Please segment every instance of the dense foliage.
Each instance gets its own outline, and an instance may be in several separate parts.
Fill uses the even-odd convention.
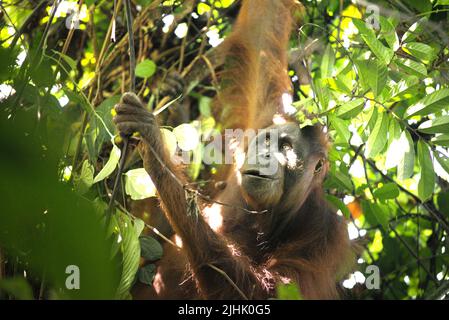
[[[0,294],[24,298],[127,298],[133,281],[150,283],[154,276],[154,264],[139,267],[139,256],[154,261],[163,254],[157,240],[140,234],[151,227],[129,212],[129,202],[156,196],[156,192],[135,151],[126,161],[122,192],[116,199],[116,214],[105,222],[104,217],[121,154],[110,110],[130,85],[127,27],[123,7],[125,1],[88,0],[82,1],[11,0],[0,3],[0,135],[2,154],[0,165],[2,204],[0,221]],[[301,26],[295,29],[290,46],[290,75],[294,84],[293,106],[298,110],[297,116],[305,125],[319,121],[326,125],[333,141],[330,154],[331,170],[326,182],[329,200],[349,221],[350,237],[359,239],[363,249],[354,273],[341,282],[348,298],[401,299],[441,298],[449,289],[449,257],[446,251],[449,244],[449,33],[449,0],[372,1],[303,0],[304,9],[297,16]],[[210,69],[217,63],[216,49],[229,32],[238,8],[238,1],[228,0],[132,0],[136,54],[136,91],[152,110],[159,110],[165,137],[171,148],[179,146],[193,154],[194,161],[187,168],[188,175],[201,186],[204,178],[214,174],[215,166],[202,164],[203,144],[194,138],[221,129],[213,115],[212,100],[217,88],[217,75]],[[187,85],[185,96],[172,103],[161,94],[166,75],[175,71],[183,76]],[[64,290],[66,265],[77,264],[83,272],[83,285],[80,290]],[[380,289],[368,289],[364,284],[370,264],[380,269]],[[186,123],[173,125],[179,109],[170,107],[179,103],[190,110]],[[279,298],[296,297],[294,288],[279,288]]]

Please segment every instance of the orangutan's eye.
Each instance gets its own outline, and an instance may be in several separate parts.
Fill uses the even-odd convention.
[[[324,166],[324,160],[322,159],[320,159],[316,165],[315,168],[314,173],[317,174],[321,172]]]

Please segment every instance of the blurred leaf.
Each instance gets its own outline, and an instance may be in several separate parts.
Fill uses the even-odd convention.
[[[153,264],[148,264],[143,267],[139,268],[138,273],[138,281],[149,286],[152,286],[154,278],[156,274],[156,266]]]
[[[375,125],[367,140],[365,152],[366,157],[373,158],[379,154],[384,148],[387,142],[388,124],[388,115],[383,112],[379,112],[379,114]]]
[[[410,59],[397,58],[399,59],[395,59],[395,63],[397,64],[399,68],[401,68],[403,72],[420,77],[426,77],[427,75],[427,70],[424,64],[421,63]]]
[[[129,170],[125,175],[126,179],[125,180],[125,192],[130,196],[132,200],[140,200],[156,196],[157,191],[155,186],[150,177],[144,168],[137,169]]]
[[[398,166],[397,175],[399,180],[404,180],[412,176],[414,172],[414,165],[415,155],[414,144],[410,134],[408,131],[403,131],[400,137],[399,143],[400,149],[396,150],[400,153],[400,160]]]
[[[349,142],[350,136],[351,134],[348,128],[349,126],[349,122],[338,118],[333,116],[334,117],[330,117],[330,121],[331,127],[335,129],[337,133],[337,137],[340,137],[345,143]]]
[[[392,59],[394,54],[393,50],[386,47],[378,40],[373,30],[369,28],[365,22],[357,19],[353,19],[352,21],[359,31],[363,39],[371,50],[377,57],[385,66],[389,64]]]
[[[404,34],[401,40],[402,42],[406,42],[415,40],[423,31],[424,29],[424,25],[428,23],[428,19],[426,16],[413,24],[412,25]]]
[[[117,297],[121,299],[125,299],[129,298],[129,292],[136,276],[138,270],[140,257],[140,248],[139,239],[135,229],[131,220],[127,215],[117,210],[118,215],[117,217],[118,227],[120,231],[121,243],[120,241],[122,257],[122,272],[120,282],[117,291]]]
[[[302,296],[301,296],[299,288],[294,284],[278,284],[277,289],[277,298],[281,300],[302,300]]]
[[[388,183],[379,188],[374,191],[374,195],[377,199],[382,200],[393,199],[399,196],[399,191],[400,193],[398,186],[394,183]]]
[[[381,33],[389,46],[393,51],[397,51],[399,48],[399,39],[396,33],[395,27],[393,25],[388,19],[382,16],[379,17],[379,18],[381,26]]]
[[[440,135],[433,138],[432,137],[432,142],[435,144],[442,146],[449,147],[449,135],[443,134],[445,135]]]
[[[389,216],[388,212],[385,206],[365,200],[361,200],[362,210],[367,221],[373,227],[379,224],[385,229],[383,230],[388,230]]]
[[[146,78],[152,77],[155,73],[157,68],[156,64],[151,60],[147,59],[137,64],[135,71],[135,73],[137,77]]]
[[[141,257],[148,261],[155,261],[160,259],[163,255],[163,249],[160,243],[155,239],[149,236],[141,236],[139,238],[141,249]]]
[[[418,142],[418,159],[420,166],[420,170],[421,176],[418,185],[418,195],[421,200],[424,201],[428,200],[432,195],[434,191],[435,185],[435,174],[432,160],[430,155],[430,151],[427,145],[424,141],[420,140]]]
[[[175,134],[171,131],[167,129],[163,128],[160,128],[161,132],[164,143],[171,158],[172,157],[175,155],[177,148],[177,139]]]
[[[358,98],[347,102],[338,108],[337,115],[339,117],[342,119],[351,119],[355,117],[363,110],[365,99],[361,98]]]
[[[94,179],[93,183],[95,184],[96,183],[103,180],[109,176],[114,171],[118,164],[120,159],[121,154],[121,150],[115,145],[113,145],[113,149],[111,151],[110,156],[106,164]]]
[[[421,124],[418,128],[418,130],[427,134],[445,133],[449,133],[449,116],[443,116],[430,120],[429,120]]]
[[[332,77],[332,73],[335,65],[335,54],[330,43],[327,46],[322,59],[321,66],[321,78],[323,79]]]
[[[198,131],[195,127],[190,124],[182,124],[177,127],[173,129],[173,132],[176,137],[177,142],[180,149],[184,151],[191,151],[195,149],[198,145],[200,141],[200,136]]]
[[[0,280],[0,289],[5,291],[8,295],[12,296],[16,299],[21,300],[32,300],[34,299],[31,286],[25,278],[21,277],[17,277],[13,278],[9,278]]]
[[[348,208],[343,202],[343,201],[336,197],[332,195],[328,194],[326,194],[326,199],[335,206],[335,208],[340,210],[345,218],[349,219],[351,215],[351,213]]]
[[[410,43],[405,43],[402,47],[404,51],[415,57],[419,59],[425,63],[428,64],[434,60],[435,60],[436,56],[435,50],[430,46],[426,44],[422,43],[412,42],[408,42]]]
[[[75,183],[77,192],[84,195],[93,184],[93,180],[94,170],[93,166],[92,166],[87,159],[83,163],[81,171],[80,176],[75,178]]]
[[[409,117],[417,115],[427,115],[431,113],[441,111],[441,109],[449,105],[449,89],[441,89],[426,96],[418,102],[408,108],[405,114],[405,117]]]

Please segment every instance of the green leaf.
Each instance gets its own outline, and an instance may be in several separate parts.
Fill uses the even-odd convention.
[[[384,65],[378,62],[375,62],[377,63],[369,64],[369,68],[371,76],[369,78],[368,82],[372,90],[375,97],[377,97],[381,94],[383,89],[385,88],[387,81],[387,75],[388,71],[387,66]]]
[[[436,58],[436,54],[434,49],[430,46],[426,44],[422,43],[414,42],[408,42],[410,43],[405,43],[402,47],[404,51],[417,58],[424,62],[425,64],[429,64],[431,62]]]
[[[179,148],[185,151],[191,151],[196,149],[200,141],[200,136],[198,131],[193,125],[189,124],[182,124],[177,127],[173,129],[173,132],[176,137]]]
[[[137,236],[139,237],[144,229],[145,227],[145,222],[142,220],[138,218],[135,218],[134,221],[134,228]]]
[[[343,142],[348,143],[350,138],[351,133],[350,132],[348,128],[349,124],[349,121],[346,121],[341,119],[334,116],[332,116],[331,118],[330,116],[330,121],[331,127],[335,129],[337,133],[337,138],[340,138]]]
[[[436,137],[432,138],[431,142],[432,141],[435,144],[442,146],[449,147],[449,135],[443,134],[445,135],[440,135]]]
[[[278,284],[276,290],[277,288],[277,299],[282,300],[302,300],[302,297],[299,289],[297,285],[292,283],[293,284]]]
[[[399,58],[394,60],[397,66],[405,72],[411,75],[414,75],[422,78],[423,77],[427,77],[427,69],[423,63],[408,59]]]
[[[121,151],[116,145],[114,145],[109,158],[106,164],[94,179],[93,183],[95,184],[96,183],[103,180],[109,176],[115,169],[117,166],[120,159]]]
[[[146,78],[153,76],[156,71],[157,67],[155,63],[151,60],[146,59],[138,64],[137,65],[135,71],[135,73],[137,77]]]
[[[399,39],[394,26],[393,25],[388,19],[382,16],[379,17],[379,18],[381,26],[381,35],[382,35],[389,46],[393,51],[397,51],[399,48]]]
[[[163,128],[160,129],[164,144],[167,149],[168,153],[170,156],[171,157],[175,155],[177,148],[177,139],[175,134],[171,131],[167,129]]]
[[[420,131],[427,134],[445,133],[449,133],[449,116],[444,116],[440,117],[430,120],[426,121],[419,126],[418,129]]]
[[[425,24],[427,24],[429,18],[426,17],[422,18],[413,24],[404,34],[401,40],[403,42],[413,41],[414,40],[423,32]]]
[[[143,267],[139,268],[138,274],[138,278],[139,282],[140,282],[147,285],[152,286],[154,278],[156,274],[156,266],[153,264],[148,264]]]
[[[399,124],[395,119],[391,119],[389,126],[389,130],[388,147],[386,155],[385,168],[390,169],[396,167],[399,163],[401,159],[401,152],[398,152],[402,147],[400,139],[401,135],[401,128]]]
[[[373,30],[368,27],[364,21],[356,19],[353,19],[352,21],[359,31],[363,39],[371,50],[376,56],[385,66],[389,64],[394,55],[394,53],[392,49],[386,47],[377,39],[375,34]]]
[[[139,239],[135,231],[135,229],[131,220],[126,214],[118,211],[118,218],[117,220],[121,238],[120,246],[122,254],[122,272],[120,282],[117,291],[117,297],[120,299],[129,298],[129,291],[133,283],[139,266],[140,256],[140,250]]]
[[[141,249],[141,257],[149,261],[155,261],[161,258],[163,254],[163,249],[160,243],[155,239],[149,236],[142,236],[139,238]]]
[[[80,176],[75,179],[75,184],[77,191],[81,194],[85,194],[88,190],[93,184],[94,167],[93,167],[87,159],[83,163]]]
[[[430,155],[430,151],[427,145],[424,141],[420,140],[418,142],[418,159],[420,167],[420,171],[421,175],[418,185],[418,195],[421,200],[424,201],[428,200],[432,195],[434,191],[435,185],[435,174],[432,160]]]
[[[342,119],[351,119],[355,117],[363,110],[365,99],[363,98],[358,98],[345,103],[345,104],[339,107],[337,112],[337,116]]]
[[[400,154],[400,162],[399,160],[397,175],[399,180],[404,180],[412,176],[414,171],[414,165],[415,155],[414,144],[410,134],[408,131],[403,131],[400,137],[399,144],[400,148],[398,151]]]
[[[332,77],[333,69],[334,71],[335,61],[335,54],[330,43],[327,46],[322,59],[321,66],[321,78],[323,79]]]
[[[329,194],[326,194],[326,198],[335,208],[340,210],[342,212],[343,216],[349,219],[351,214],[348,208],[341,199]]]
[[[384,185],[380,188],[374,191],[374,195],[377,199],[382,200],[393,199],[399,196],[400,191],[396,183],[389,183]]]
[[[432,93],[432,94],[428,95],[422,99],[418,102],[408,108],[405,114],[405,117],[409,117],[417,115],[421,115],[421,116],[440,111],[440,110],[449,106],[449,89],[442,89]]]
[[[385,229],[383,230],[388,230],[389,220],[389,216],[387,208],[385,206],[370,202],[366,200],[361,200],[362,211],[368,223],[373,227],[379,224]]]
[[[144,168],[135,169],[128,171],[125,175],[126,179],[125,180],[125,192],[130,196],[132,200],[140,200],[156,196],[157,191],[155,186],[150,177]]]
[[[350,177],[338,170],[333,173],[333,176],[338,185],[344,190],[351,191],[353,190],[353,186]]]
[[[330,94],[327,82],[323,79],[317,79],[314,81],[314,85],[313,89],[316,95],[321,106],[321,110],[327,110],[329,105],[330,99]]]
[[[373,158],[379,154],[384,148],[387,142],[388,124],[388,115],[383,112],[379,112],[377,120],[375,125],[367,140],[365,152],[366,157]]]
[[[7,293],[9,295],[13,297],[18,300],[32,300],[34,299],[31,286],[25,278],[21,277],[15,277],[13,278],[9,278],[0,280],[0,289]]]
[[[440,153],[436,151],[434,151],[434,156],[437,160],[440,165],[444,170],[445,171],[449,174],[449,158],[443,154]]]

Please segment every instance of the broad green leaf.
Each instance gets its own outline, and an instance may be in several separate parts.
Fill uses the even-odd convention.
[[[351,191],[353,190],[353,186],[350,177],[338,170],[336,171],[335,171],[333,177],[334,175],[335,180],[343,190]]]
[[[161,128],[161,134],[166,148],[167,148],[168,153],[172,158],[175,154],[177,149],[177,139],[175,134],[171,131],[167,129],[163,128]]]
[[[141,257],[148,261],[155,261],[161,258],[163,254],[163,249],[160,243],[155,239],[149,236],[142,236],[139,238],[141,250]]]
[[[138,64],[137,65],[135,71],[136,76],[139,77],[144,78],[148,78],[154,75],[155,72],[157,67],[155,63],[151,60],[146,59]]]
[[[399,43],[399,39],[394,26],[393,25],[388,19],[382,16],[379,17],[379,18],[381,26],[381,35],[382,35],[389,46],[393,51],[397,51],[400,47]]]
[[[378,62],[369,65],[369,69],[371,70],[371,77],[369,77],[369,83],[375,97],[377,97],[381,94],[383,89],[385,88],[387,81],[387,76],[388,70],[386,66]]]
[[[145,225],[144,221],[138,218],[135,218],[134,221],[134,228],[137,236],[140,236],[145,227]]]
[[[138,269],[138,281],[149,286],[153,286],[153,281],[157,270],[155,265],[153,264],[148,264]]]
[[[326,194],[326,198],[330,203],[334,205],[335,208],[340,210],[344,217],[345,217],[348,219],[349,219],[351,214],[348,208],[341,199],[329,194]]]
[[[342,119],[351,119],[358,115],[363,109],[364,105],[365,99],[361,98],[357,98],[346,103],[339,107],[337,112],[337,116]]]
[[[404,51],[417,58],[424,62],[425,64],[429,64],[431,62],[436,58],[436,54],[434,49],[430,46],[426,44],[422,43],[414,42],[408,42],[410,43],[405,43],[402,47]]]
[[[400,160],[398,165],[397,176],[399,180],[404,180],[412,176],[414,171],[415,152],[414,148],[414,144],[410,134],[408,131],[403,131],[400,137],[398,147],[400,148],[396,151],[400,154]]]
[[[440,111],[443,108],[447,108],[449,105],[449,89],[442,89],[432,93],[432,94],[428,95],[422,99],[418,102],[408,108],[405,114],[405,117],[409,117],[417,115],[428,115],[428,114]]]
[[[373,30],[368,27],[364,21],[356,19],[353,19],[352,21],[359,31],[363,39],[371,50],[384,65],[388,65],[393,57],[394,53],[392,49],[385,47],[377,38]]]
[[[381,63],[377,61],[365,60],[356,61],[357,70],[359,71],[359,75],[363,89],[372,91],[375,97],[378,97],[384,88],[386,84],[387,80],[387,67]]]
[[[396,167],[399,163],[401,159],[401,152],[398,151],[402,149],[401,140],[400,141],[401,136],[401,128],[399,124],[395,119],[391,119],[389,126],[389,130],[388,147],[386,155],[385,168],[390,169]]]
[[[156,196],[157,191],[150,177],[143,167],[138,169],[134,169],[129,171],[125,174],[126,179],[125,180],[125,192],[130,196],[132,200],[140,200]]]
[[[0,281],[0,291],[4,291],[4,292],[18,300],[32,300],[34,299],[31,285],[28,282],[25,278],[17,276],[18,277],[2,279]]]
[[[321,106],[321,110],[327,110],[329,105],[330,99],[330,94],[328,86],[325,80],[321,79],[317,79],[314,83],[314,90],[319,102]]]
[[[395,59],[395,61],[396,65],[406,73],[420,77],[427,77],[427,69],[424,64],[421,63],[410,59],[398,58],[399,59]]]
[[[445,171],[449,174],[449,158],[444,155],[439,153],[440,152],[434,151],[434,156],[437,160],[440,165],[444,170]]]
[[[432,160],[430,155],[430,151],[427,145],[424,141],[420,140],[418,142],[418,159],[420,167],[420,171],[421,175],[418,185],[418,195],[421,200],[424,201],[428,200],[432,195],[434,191],[435,185],[435,174]]]
[[[135,231],[135,229],[131,220],[126,214],[118,211],[119,215],[117,221],[121,240],[120,245],[122,256],[122,272],[120,282],[117,291],[117,298],[122,299],[129,298],[129,291],[134,281],[139,266],[140,256],[140,250],[139,239]]]
[[[436,137],[432,138],[431,142],[432,141],[435,144],[442,146],[449,147],[449,135],[443,134],[445,135],[440,135]]]
[[[393,199],[399,196],[400,191],[396,183],[389,183],[384,185],[380,188],[374,191],[374,195],[377,199],[382,200]]]
[[[338,118],[336,117],[331,117],[330,119],[331,127],[335,129],[337,133],[337,138],[340,138],[343,142],[348,143],[350,138],[351,134],[348,128],[349,124],[349,122]]]
[[[111,151],[110,156],[106,164],[94,179],[93,183],[95,184],[96,183],[103,180],[109,176],[115,169],[117,166],[120,159],[121,154],[121,150],[115,145],[114,145],[112,150]]]
[[[375,125],[367,140],[365,152],[366,157],[373,158],[379,154],[384,148],[387,142],[388,132],[388,115],[383,112],[379,112],[377,120]]]
[[[388,230],[389,219],[389,215],[387,210],[385,206],[365,200],[361,200],[361,204],[363,213],[367,221],[371,226],[375,226],[379,224],[385,229],[383,230]]]
[[[447,116],[438,117],[434,119],[426,121],[419,126],[418,129],[420,131],[427,134],[445,133],[448,134],[449,132],[449,116],[445,115]]]
[[[93,185],[94,177],[93,179],[94,173],[94,168],[87,159],[83,163],[80,176],[76,178],[75,179],[74,183],[75,181],[76,190],[81,194],[83,194],[87,192],[89,188]]]
[[[428,18],[424,17],[418,21],[413,24],[404,34],[401,40],[401,42],[405,43],[406,42],[415,40],[419,35],[423,32],[425,24],[428,22]]]
[[[180,149],[184,151],[191,151],[197,148],[197,147],[200,142],[200,136],[198,131],[195,127],[190,124],[181,124],[181,125],[173,129],[173,132],[176,137],[177,142]]]
[[[335,61],[335,56],[334,52],[330,43],[327,46],[322,59],[321,66],[321,78],[323,79],[332,77],[333,69],[334,71]]]

